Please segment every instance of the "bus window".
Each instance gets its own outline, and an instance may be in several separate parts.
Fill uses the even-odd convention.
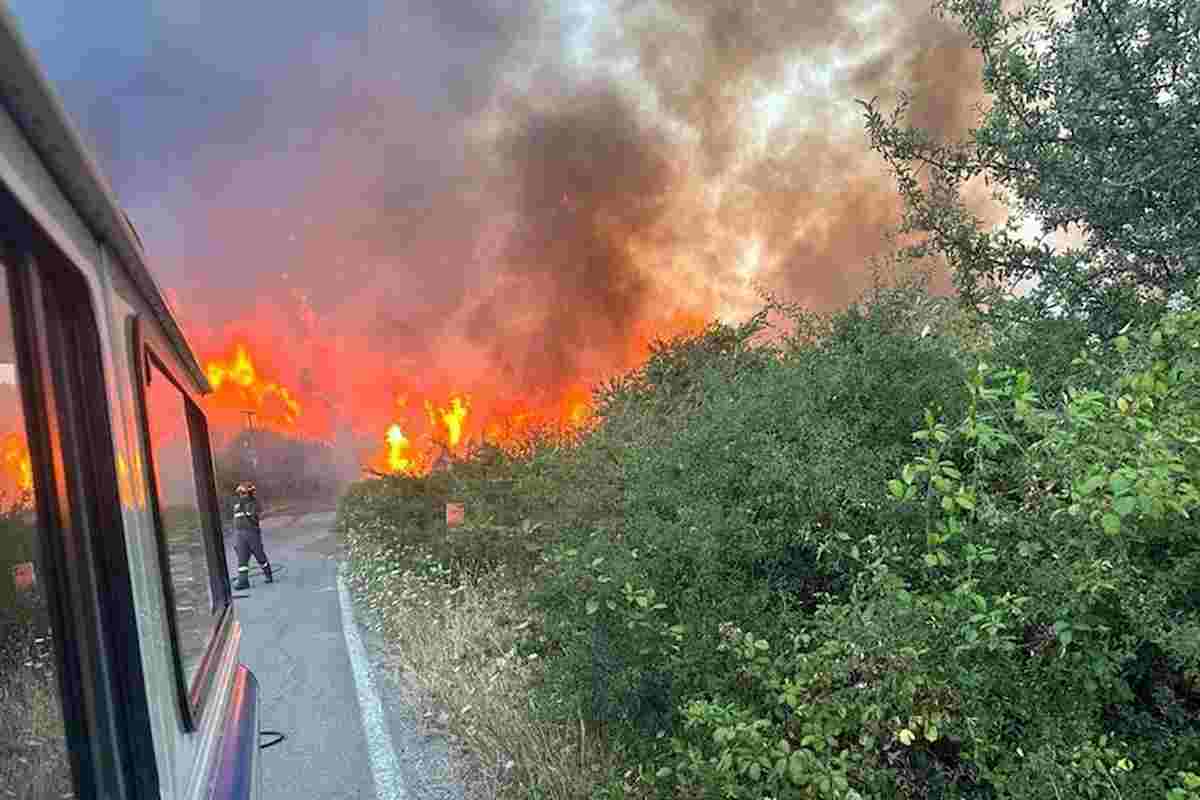
[[[206,506],[199,494],[185,396],[153,359],[148,358],[145,400],[158,511],[167,562],[169,603],[172,607],[177,648],[185,683],[190,690],[224,607],[224,603],[214,602],[210,549],[206,540],[206,526],[202,511]]]
[[[0,268],[0,476],[0,789],[0,796],[25,800],[44,800],[74,797],[46,590],[40,577],[45,573],[33,489],[33,470],[27,440],[16,359],[7,274]]]

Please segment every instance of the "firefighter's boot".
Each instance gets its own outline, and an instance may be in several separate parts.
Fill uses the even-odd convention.
[[[271,565],[269,563],[263,565],[262,568],[265,580],[265,583],[270,584],[274,582],[273,577]]]
[[[238,569],[238,575],[233,585],[233,590],[246,590],[250,588],[250,584],[248,578],[248,568],[243,567]]]

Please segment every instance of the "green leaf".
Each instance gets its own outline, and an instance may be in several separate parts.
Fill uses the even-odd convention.
[[[1115,514],[1111,513],[1107,513],[1102,516],[1101,522],[1104,532],[1110,535],[1115,535],[1119,533],[1121,529],[1121,523],[1120,518]]]
[[[948,496],[942,497],[941,505],[944,511],[948,512],[952,512],[955,510],[956,506],[954,499]]]
[[[897,737],[901,742],[903,744],[907,746],[912,744],[916,737],[912,731],[907,728],[904,728],[897,733]]]
[[[893,496],[899,499],[903,499],[905,492],[905,485],[899,480],[893,479],[888,481],[887,485],[890,492]]]
[[[1114,495],[1122,495],[1128,492],[1132,484],[1130,480],[1124,476],[1118,473],[1114,473],[1111,477],[1109,481],[1110,488]]]
[[[936,724],[931,723],[926,726],[924,733],[926,740],[930,742],[936,742],[938,739],[940,734]]]
[[[1114,511],[1122,518],[1129,516],[1135,509],[1138,500],[1136,496],[1132,495],[1124,495],[1116,499],[1113,504]]]
[[[587,615],[593,615],[598,611],[599,607],[599,603],[595,600],[588,600],[586,603],[586,611]]]

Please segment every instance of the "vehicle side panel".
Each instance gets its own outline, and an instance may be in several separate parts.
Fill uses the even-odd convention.
[[[176,688],[170,640],[163,612],[162,667],[157,671],[152,692],[165,699],[160,714],[169,715],[178,734],[173,739],[173,771],[176,776],[176,797],[193,799],[207,796],[209,777],[215,765],[216,751],[222,732],[240,650],[240,626],[236,618],[235,607],[228,609],[230,628],[224,642],[224,650],[219,654],[208,701],[197,723],[197,731],[183,736],[183,721],[175,698]],[[149,311],[144,308],[139,316],[143,344],[150,347],[163,360],[179,383],[190,390],[185,373],[172,358],[169,342],[145,315]],[[151,507],[147,503],[137,512],[144,535],[141,541],[149,556],[147,563],[157,563],[157,536]],[[146,593],[157,597],[161,609],[162,605],[162,570],[156,569],[144,576]],[[150,454],[141,451],[141,437],[137,435],[139,422],[131,424],[137,453],[143,465],[149,463]],[[136,385],[132,378],[128,384],[131,399],[128,414],[133,421],[138,419],[137,403],[132,393]],[[129,327],[126,323],[118,334],[128,353],[134,344],[129,340]],[[129,308],[122,291],[117,300]],[[188,391],[193,400],[197,399],[193,391]]]
[[[147,501],[146,467],[147,455],[142,449],[133,373],[129,320],[137,314],[146,339],[194,397],[196,388],[158,326],[149,306],[99,244],[64,197],[5,109],[0,105],[0,179],[84,277],[97,315],[117,470],[143,662],[149,696],[160,783],[165,798],[196,798],[207,797],[236,676],[240,629],[234,616],[217,663],[221,665],[213,679],[212,694],[194,734],[185,734],[176,695],[172,646],[166,618],[154,520]]]

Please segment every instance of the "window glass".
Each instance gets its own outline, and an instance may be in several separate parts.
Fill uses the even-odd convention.
[[[173,601],[176,631],[185,680],[190,687],[218,619],[211,594],[210,570],[188,424],[186,398],[152,360],[148,368],[149,384],[146,388],[146,401],[156,486],[168,561],[170,589]]]
[[[33,491],[33,473],[26,434],[14,345],[9,291],[5,273],[0,269],[0,791],[1,797],[25,800],[44,800],[74,797],[49,615],[42,577],[45,571]]]

